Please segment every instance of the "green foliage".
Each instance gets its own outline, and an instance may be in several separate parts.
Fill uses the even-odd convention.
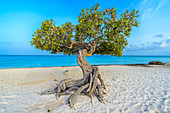
[[[33,35],[33,39],[31,42],[32,45],[35,45],[36,48],[49,51],[52,53],[57,53],[57,52],[66,54],[70,55],[71,54],[76,54],[78,49],[86,49],[88,48],[84,45],[81,44],[89,44],[93,45],[95,42],[96,46],[96,51],[92,54],[99,54],[103,55],[105,54],[110,55],[121,56],[123,50],[127,44],[127,40],[126,37],[129,37],[133,26],[138,27],[138,24],[136,19],[139,15],[138,16],[138,11],[133,10],[130,12],[127,10],[125,13],[121,14],[120,18],[117,17],[116,8],[108,8],[102,11],[99,6],[99,4],[96,5],[93,5],[93,7],[89,9],[87,8],[86,10],[83,8],[78,17],[78,24],[74,26],[69,22],[66,23],[60,27],[55,25],[52,19],[51,20],[47,20],[43,22],[41,28],[36,31]],[[79,46],[75,44],[76,45],[72,44],[78,42]],[[72,45],[77,47],[71,48],[70,46]]]
[[[42,23],[41,29],[37,29],[36,33],[35,31],[33,35],[33,40],[31,42],[32,45],[36,45],[34,46],[38,49],[49,51],[53,54],[57,53],[58,52],[66,52],[62,50],[62,45],[64,48],[64,45],[69,45],[71,43],[71,39],[73,36],[73,32],[74,28],[72,24],[70,23],[72,22],[66,23],[65,24],[61,26],[63,27],[55,26],[55,25],[52,19],[50,20],[51,21],[47,20],[43,22]],[[69,53],[65,53],[67,54]]]

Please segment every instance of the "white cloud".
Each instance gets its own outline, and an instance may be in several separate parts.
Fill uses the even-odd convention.
[[[156,11],[157,11],[164,5],[166,0],[159,0],[159,3],[155,10]]]
[[[169,37],[163,41],[162,42],[160,46],[161,47],[165,47],[169,45],[170,45],[170,37]]]
[[[139,5],[138,8],[139,9],[141,13],[140,14],[142,15],[141,18],[143,22],[149,20],[158,14],[158,11],[165,5],[167,0],[142,0]]]
[[[152,17],[153,8],[148,8],[144,10],[141,18],[142,18],[142,21],[146,20]]]
[[[164,36],[164,34],[158,34],[154,35],[154,38],[163,38]]]
[[[131,48],[129,45],[125,47],[130,48]]]
[[[168,38],[159,42],[155,42],[149,43],[138,45],[130,45],[126,46],[126,51],[135,51],[144,50],[145,51],[150,50],[154,50],[162,48],[162,49],[170,45],[170,37],[168,37]]]
[[[148,1],[149,0],[143,0],[142,2],[141,0],[141,5],[145,6]]]
[[[166,47],[167,45],[166,41],[165,41],[161,43],[160,47]]]

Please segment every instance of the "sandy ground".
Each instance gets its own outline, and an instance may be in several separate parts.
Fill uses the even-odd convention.
[[[124,66],[99,66],[101,75],[104,80],[106,85],[111,85],[107,87],[107,91],[105,97],[105,104],[100,103],[94,96],[93,101],[93,106],[89,97],[84,96],[80,96],[75,104],[74,108],[71,108],[65,103],[69,96],[61,96],[57,101],[54,95],[38,95],[42,92],[51,88],[54,88],[59,81],[63,79],[68,78],[78,79],[82,77],[81,69],[78,67],[67,67],[45,68],[19,69],[6,69],[0,70],[0,113],[45,113],[49,110],[54,113],[120,113],[133,113],[131,112],[138,113],[142,112],[151,113],[156,113],[154,112],[162,113],[166,113],[170,112],[170,68],[157,66],[152,67]],[[70,70],[64,75],[63,73],[67,70]],[[58,81],[54,81],[55,78]]]

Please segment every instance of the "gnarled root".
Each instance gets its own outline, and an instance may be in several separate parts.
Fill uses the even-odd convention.
[[[99,75],[99,71],[98,67],[92,67],[92,71],[87,73],[84,74],[86,74],[84,78],[79,80],[66,79],[61,81],[58,85],[56,89],[55,90],[56,94],[56,98],[60,97],[62,95],[68,95],[72,94],[71,95],[68,100],[67,103],[70,105],[71,109],[74,105],[78,97],[78,95],[85,95],[90,97],[91,99],[91,103],[92,101],[92,97],[95,96],[97,97],[100,102],[104,103],[103,98],[105,86],[100,74]],[[74,93],[71,92],[74,91]]]
[[[70,96],[68,100],[68,104],[70,104],[71,109],[73,107],[76,100],[78,96],[78,94],[79,96],[81,92],[89,86],[89,84],[87,84],[81,87],[74,93]]]

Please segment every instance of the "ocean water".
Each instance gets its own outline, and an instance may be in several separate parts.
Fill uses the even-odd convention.
[[[0,69],[18,68],[22,68],[39,67],[46,67],[63,66],[77,66],[77,63],[76,56],[58,55],[0,55]],[[164,63],[170,62],[170,56],[123,56],[119,57],[111,56],[103,56],[93,55],[95,56],[87,57],[86,56],[87,61],[92,65],[115,65],[120,64],[118,65],[131,64],[148,64],[148,62],[153,61],[160,61]]]

